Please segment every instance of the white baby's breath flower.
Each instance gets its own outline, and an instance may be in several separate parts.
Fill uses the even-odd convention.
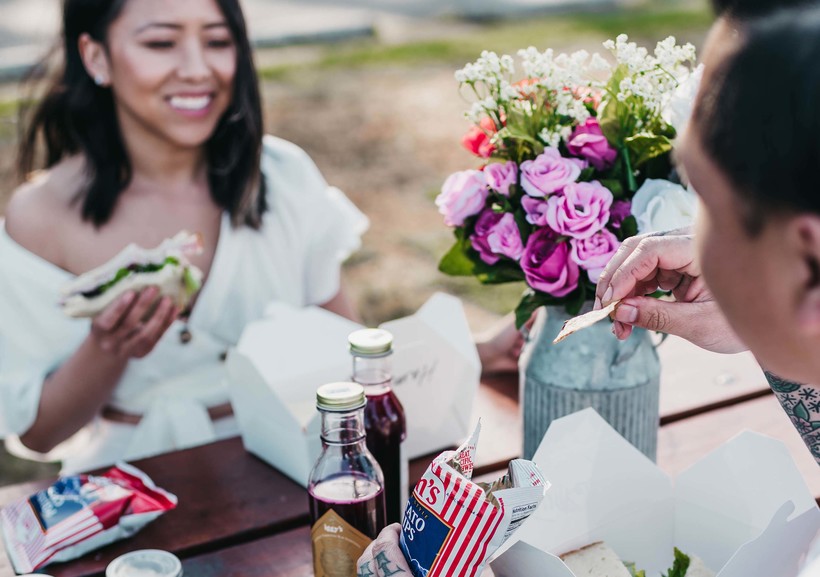
[[[562,137],[560,133],[551,131],[546,127],[541,130],[538,136],[541,141],[548,146],[553,147],[559,146]]]
[[[603,72],[611,70],[611,67],[608,61],[605,60],[600,54],[596,52],[592,56],[589,67],[594,72]]]

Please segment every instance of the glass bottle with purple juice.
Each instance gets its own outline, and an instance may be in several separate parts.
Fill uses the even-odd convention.
[[[349,337],[350,352],[353,358],[353,381],[364,386],[367,400],[364,416],[368,448],[379,464],[384,475],[387,516],[388,523],[401,522],[408,493],[408,480],[407,461],[402,449],[402,443],[406,437],[406,422],[403,407],[392,389],[392,333],[381,329],[363,329],[351,333]]]
[[[365,441],[364,419],[365,395],[363,387],[359,384],[343,382],[324,385],[317,390],[317,407],[321,414],[321,433],[322,451],[310,474],[308,486],[315,577],[339,577],[356,575],[356,562],[369,544],[386,524],[382,473],[377,462],[367,449]]]

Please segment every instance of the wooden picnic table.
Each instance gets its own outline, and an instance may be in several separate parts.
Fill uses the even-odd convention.
[[[178,451],[134,462],[160,486],[178,495],[179,505],[132,537],[91,553],[78,560],[50,566],[43,570],[55,577],[82,577],[103,576],[108,562],[125,552],[146,548],[167,549],[182,558],[186,577],[301,577],[313,575],[306,490],[245,450],[239,437],[186,450]],[[661,396],[661,423],[658,446],[658,465],[673,476],[745,428],[775,437],[786,444],[813,495],[820,500],[820,470],[768,387],[763,374],[749,354],[726,356],[707,353],[681,340],[670,338],[658,348],[662,361]],[[478,447],[476,477],[499,473],[522,447],[516,376],[483,378],[472,415],[482,418],[482,437]],[[0,506],[28,495],[49,484],[43,480],[0,488]],[[418,479],[433,456],[413,460],[410,465],[411,480]],[[0,576],[14,575],[4,549],[0,553]]]

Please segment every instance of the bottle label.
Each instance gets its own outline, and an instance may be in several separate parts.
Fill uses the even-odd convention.
[[[315,577],[349,577],[356,574],[356,563],[372,540],[350,525],[340,516],[330,509],[316,521],[311,530]]]

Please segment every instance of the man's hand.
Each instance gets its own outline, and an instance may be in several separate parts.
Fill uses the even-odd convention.
[[[625,241],[602,273],[597,286],[595,309],[617,300],[623,299],[614,314],[613,333],[621,340],[628,338],[634,326],[679,336],[705,349],[722,353],[737,353],[747,349],[731,329],[704,282],[695,255],[694,239],[689,228],[632,237]],[[672,292],[675,301],[662,300],[645,297],[659,289]]]
[[[357,562],[357,577],[388,577],[393,576],[412,577],[411,571],[400,548],[399,539],[401,528],[399,524],[391,524],[383,529],[379,535],[367,548]]]

